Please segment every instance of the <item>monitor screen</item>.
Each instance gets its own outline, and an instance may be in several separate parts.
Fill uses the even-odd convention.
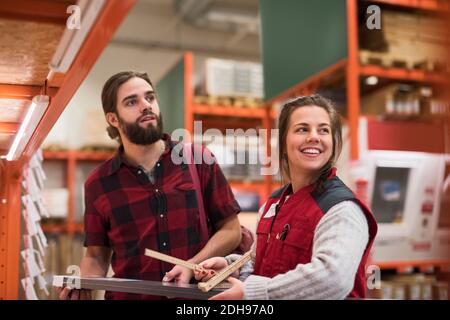
[[[402,222],[404,213],[405,201],[410,171],[410,168],[388,167],[377,167],[376,170],[374,187],[372,196],[371,207],[376,219],[380,223],[398,223]]]
[[[441,196],[441,201],[438,227],[444,229],[450,229],[450,163],[447,163],[446,166],[445,170],[443,188]]]

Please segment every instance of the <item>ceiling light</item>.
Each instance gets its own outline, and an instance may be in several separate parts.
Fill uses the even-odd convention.
[[[51,71],[62,72],[66,72],[70,67],[79,50],[97,18],[106,0],[81,0],[76,4],[79,6],[81,14],[80,25],[80,29],[72,29],[66,28],[59,44],[51,61],[50,65]]]
[[[39,95],[34,97],[25,117],[16,135],[9,151],[6,157],[7,161],[17,160],[21,155],[24,149],[28,143],[37,126],[48,107],[50,100],[49,96],[45,95]]]
[[[371,76],[367,77],[365,81],[367,85],[374,85],[378,84],[378,77],[374,76]]]

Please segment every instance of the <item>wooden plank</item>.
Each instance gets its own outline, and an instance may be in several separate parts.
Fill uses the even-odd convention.
[[[223,270],[206,282],[202,282],[198,284],[198,288],[202,290],[204,292],[208,292],[231,275],[233,273],[239,269],[246,263],[251,260],[251,251],[248,251],[240,258],[232,263],[232,264],[228,266]]]
[[[140,280],[117,278],[93,278],[59,275],[53,276],[53,286],[58,287],[70,286],[77,289],[105,290],[109,291],[164,296],[176,298],[205,300],[225,290],[216,288],[207,292],[203,292],[194,284],[179,284],[172,282],[167,282]]]
[[[184,266],[185,267],[195,271],[196,270],[203,271],[201,270],[205,270],[199,266],[199,265],[185,261],[181,259],[164,254],[153,250],[147,249],[145,249],[145,255],[152,258],[156,259],[176,265]]]

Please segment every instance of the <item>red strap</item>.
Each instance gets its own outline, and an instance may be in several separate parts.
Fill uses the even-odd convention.
[[[201,186],[197,169],[195,163],[193,151],[195,148],[201,154],[202,150],[198,148],[192,143],[185,143],[183,149],[183,153],[185,156],[185,160],[187,160],[187,164],[193,181],[199,211],[200,227],[201,239],[206,243],[209,239],[209,233],[207,224],[206,219],[206,212],[204,206],[203,198],[201,194]]]

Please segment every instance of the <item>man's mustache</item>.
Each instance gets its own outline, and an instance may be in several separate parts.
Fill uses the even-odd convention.
[[[140,122],[144,117],[149,116],[153,116],[157,121],[158,119],[158,117],[155,113],[148,109],[145,109],[142,113],[142,114],[137,120],[137,122]]]

